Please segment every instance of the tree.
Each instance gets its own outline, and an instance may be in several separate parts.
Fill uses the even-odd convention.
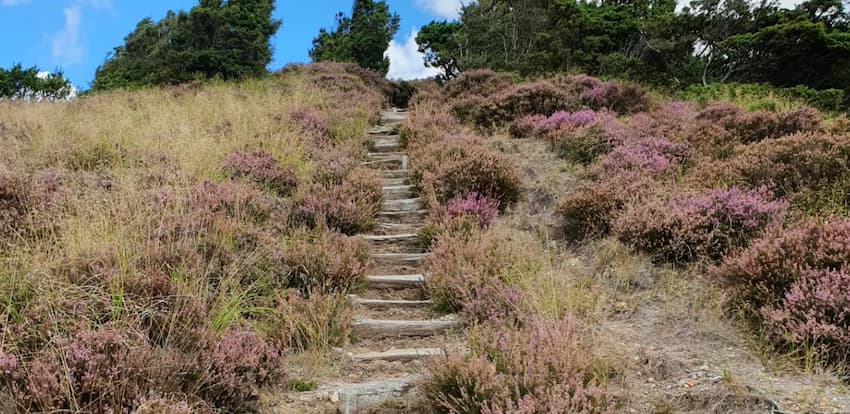
[[[331,32],[321,28],[319,35],[313,40],[313,47],[309,53],[311,58],[315,61],[328,61],[351,62],[356,63],[362,67],[374,70],[385,75],[389,69],[389,60],[383,54],[398,29],[400,19],[398,15],[390,12],[388,6],[384,1],[362,0],[355,0],[350,19],[342,13],[337,14],[337,28]]]
[[[264,74],[272,55],[270,40],[282,23],[272,18],[275,0],[202,0],[188,12],[168,12],[164,18],[156,23],[148,17],[138,23],[135,30],[125,38],[125,44],[116,48],[96,73],[93,89],[130,88],[154,84],[171,84],[206,78],[238,79]]]
[[[458,40],[459,23],[443,21],[444,22],[432,22],[422,27],[416,37],[419,52],[424,54],[424,61],[426,66],[441,69],[443,72],[438,78],[445,81],[450,80],[457,76],[461,69],[458,61],[462,59],[464,49]]]
[[[60,70],[44,74],[35,66],[25,69],[20,63],[7,70],[0,67],[0,99],[52,100],[67,99],[73,91],[73,87]]]

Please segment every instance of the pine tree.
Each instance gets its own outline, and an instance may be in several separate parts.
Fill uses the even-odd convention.
[[[399,16],[390,12],[385,1],[361,0],[355,0],[350,19],[340,12],[337,16],[337,28],[331,32],[321,28],[319,35],[313,40],[313,47],[310,51],[310,57],[315,61],[329,61],[352,62],[356,63],[362,67],[370,69],[386,74],[389,68],[389,60],[383,55],[399,26]]]

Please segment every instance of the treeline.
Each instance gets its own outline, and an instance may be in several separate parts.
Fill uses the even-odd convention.
[[[765,83],[781,87],[803,86],[820,90],[834,88],[846,91],[850,88],[850,22],[842,0],[810,0],[790,10],[780,8],[776,1],[722,0],[698,0],[679,11],[675,0],[600,1],[554,0],[481,0],[463,7],[458,22],[433,22],[423,27],[417,38],[421,51],[425,52],[427,65],[443,69],[442,78],[452,78],[462,71],[481,68],[518,73],[525,76],[567,71],[582,72],[599,76],[612,76],[674,88],[718,82]]]
[[[146,85],[173,84],[202,79],[217,78],[228,80],[260,75],[267,73],[266,66],[272,59],[270,40],[281,25],[281,21],[272,18],[275,0],[202,0],[188,12],[169,11],[163,19],[155,22],[149,18],[140,21],[133,32],[126,36],[124,45],[116,47],[104,64],[98,68],[92,86],[93,90],[140,87]]]
[[[25,100],[46,100],[67,99],[73,92],[73,88],[70,82],[66,79],[61,71],[55,71],[51,73],[42,72],[36,67],[24,68],[21,64],[17,64],[8,69],[0,68],[0,99]]]

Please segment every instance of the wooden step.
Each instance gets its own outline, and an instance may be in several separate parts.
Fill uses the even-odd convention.
[[[411,185],[398,185],[396,186],[388,186],[382,187],[384,200],[387,201],[405,199],[409,199],[416,196],[415,191],[415,187]]]
[[[392,243],[415,242],[419,239],[416,233],[401,233],[399,234],[375,235],[360,235],[360,237],[366,240],[377,244],[380,243]]]
[[[370,275],[366,276],[366,283],[369,288],[378,289],[405,289],[423,287],[426,278],[421,274],[407,274],[405,275]]]
[[[383,210],[379,214],[378,218],[380,218],[382,213],[404,212],[419,211],[423,211],[423,200],[418,197],[414,198],[393,200],[385,200],[383,204]]]
[[[396,135],[380,135],[382,136],[373,137],[370,147],[373,153],[392,153],[400,151],[402,148],[400,138]]]
[[[422,227],[421,222],[424,221],[420,219],[418,223],[397,223],[381,222],[377,222],[373,231],[378,234],[390,234],[410,232],[418,232]]]
[[[386,153],[369,153],[367,160],[361,164],[374,169],[397,169],[406,170],[408,163],[408,157],[405,153],[391,152]]]
[[[407,111],[387,111],[382,113],[380,119],[381,124],[393,123],[402,122],[407,119],[408,115]]]
[[[377,253],[371,255],[373,262],[377,265],[418,266],[421,262],[429,253]]]
[[[429,300],[395,300],[373,299],[362,298],[356,295],[348,295],[348,300],[353,304],[373,308],[417,308],[428,307],[433,303]]]
[[[384,179],[394,179],[403,178],[405,179],[409,177],[410,171],[405,169],[398,169],[392,168],[394,169],[380,170],[376,171],[379,176]]]
[[[352,324],[353,331],[360,338],[414,337],[429,336],[440,334],[460,326],[460,322],[455,319],[423,320],[390,320],[363,319],[355,320]]]
[[[408,181],[408,177],[402,177],[398,178],[381,178],[382,186],[387,187],[406,185]]]
[[[415,189],[415,185],[404,184],[397,185],[387,186],[382,187],[383,194],[402,193],[410,193]]]
[[[362,235],[360,237],[370,242],[373,247],[373,252],[378,253],[421,253],[425,251],[424,247],[421,244],[417,234],[410,232],[382,234]]]
[[[376,216],[376,222],[381,223],[394,223],[417,224],[422,224],[425,220],[428,214],[428,210],[422,209],[417,210],[391,211],[380,211]],[[398,200],[387,200],[390,201],[400,201]]]
[[[438,348],[407,348],[403,349],[393,349],[382,352],[349,353],[350,359],[355,362],[370,362],[374,361],[397,362],[407,362],[445,354],[445,350]]]

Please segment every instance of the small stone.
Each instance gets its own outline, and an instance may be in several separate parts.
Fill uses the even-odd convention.
[[[692,388],[698,385],[699,385],[700,382],[696,380],[692,379],[690,379],[686,381],[685,382],[683,385],[684,388]]]
[[[340,397],[338,392],[334,392],[330,394],[330,398],[329,398],[331,402],[335,403],[339,402],[340,398]]]

